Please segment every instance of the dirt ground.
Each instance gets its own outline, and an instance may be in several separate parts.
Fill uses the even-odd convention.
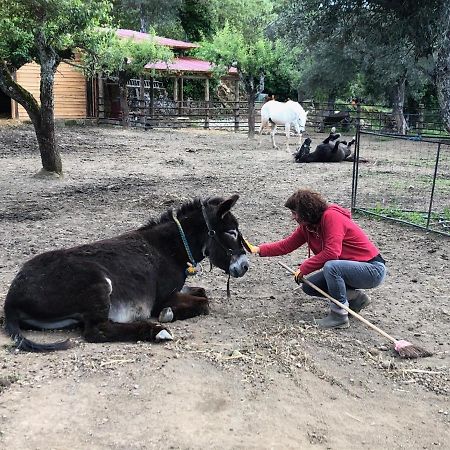
[[[397,357],[390,343],[355,319],[348,330],[320,331],[313,322],[327,313],[325,301],[305,296],[275,261],[280,260],[293,266],[307,256],[303,249],[282,258],[252,258],[248,275],[231,282],[231,299],[226,298],[226,276],[217,268],[210,272],[207,260],[203,263],[204,272],[188,283],[206,288],[211,300],[211,315],[169,324],[175,340],[165,344],[85,344],[79,331],[27,332],[34,340],[51,342],[69,336],[75,344],[71,350],[44,355],[13,351],[9,337],[0,336],[0,449],[303,449],[419,449],[450,448],[449,408],[450,239],[385,221],[355,217],[381,249],[390,270],[384,285],[370,292],[373,302],[363,313],[366,318],[395,337],[407,339],[434,352],[434,357],[406,361]],[[350,206],[352,163],[295,165],[290,152],[271,149],[268,135],[260,148],[243,133],[199,130],[124,130],[115,128],[65,127],[58,129],[65,174],[64,180],[44,180],[31,177],[42,167],[31,125],[0,124],[0,220],[0,304],[21,264],[37,253],[113,236],[139,226],[173,206],[198,196],[241,194],[234,209],[244,235],[254,244],[283,237],[294,228],[283,202],[296,189],[305,185],[323,192],[329,200]],[[325,135],[312,135],[314,144]]]

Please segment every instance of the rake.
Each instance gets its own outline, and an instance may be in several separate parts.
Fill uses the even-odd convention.
[[[309,286],[338,306],[346,311],[354,317],[362,322],[390,341],[394,344],[394,350],[398,353],[401,358],[408,358],[410,359],[422,357],[427,357],[432,355],[432,353],[405,340],[398,340],[376,326],[360,315],[349,308],[348,306],[344,305],[307,279],[302,276],[301,281]],[[296,272],[282,262],[278,261],[280,265],[292,274]]]

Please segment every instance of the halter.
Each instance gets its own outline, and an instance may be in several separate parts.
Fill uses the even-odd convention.
[[[232,249],[224,245],[221,241],[217,235],[216,231],[212,227],[206,212],[206,208],[203,202],[201,202],[202,209],[202,213],[208,230],[208,234],[209,238],[215,240],[217,244],[219,244],[226,253],[230,257],[238,253]],[[227,297],[230,298],[230,279],[231,275],[228,272],[227,289]],[[238,232],[238,237],[242,243],[243,242],[243,238],[239,230]]]
[[[189,260],[188,267],[185,272],[187,276],[192,276],[197,274],[201,268],[200,264],[196,262],[190,249],[186,236],[184,232],[181,224],[176,216],[176,212],[172,210],[172,216],[176,224],[178,229]],[[211,225],[211,224],[206,212],[206,208],[203,202],[201,202],[202,214],[208,230],[208,237],[216,242],[226,253],[230,257],[238,253],[232,249],[223,244],[223,242],[218,237],[216,232]],[[227,297],[230,297],[230,273],[228,273],[227,288]],[[243,238],[240,232],[237,233],[239,238],[243,243]]]

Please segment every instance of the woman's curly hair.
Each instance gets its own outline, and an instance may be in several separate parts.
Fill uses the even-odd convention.
[[[302,222],[313,225],[315,225],[319,223],[324,212],[327,209],[328,205],[325,199],[319,193],[306,189],[300,189],[290,196],[287,200],[284,206],[297,213]]]

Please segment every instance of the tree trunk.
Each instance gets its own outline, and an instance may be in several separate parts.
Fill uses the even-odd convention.
[[[441,41],[439,44],[436,66],[436,80],[438,99],[445,128],[450,134],[450,6],[449,2],[444,2],[441,16],[443,28],[441,32]]]
[[[330,92],[332,93],[329,93],[327,101],[327,111],[328,115],[330,115],[334,114],[335,108],[336,99],[336,95],[334,92]]]
[[[55,133],[54,110],[54,100],[53,91],[55,74],[57,66],[56,59],[56,55],[47,52],[47,58],[41,58],[41,68],[40,73],[41,77],[40,86],[40,99],[41,103],[40,112],[40,120],[33,123],[35,129],[40,151],[43,168],[46,172],[55,172],[62,175],[62,167],[61,158],[57,147]]]
[[[49,52],[45,53],[42,49],[41,58],[43,62],[41,66],[41,107],[33,96],[33,95],[16,83],[4,61],[0,59],[0,89],[8,96],[22,105],[27,112],[34,126],[44,172],[46,172],[62,175],[62,165],[60,155],[56,144],[54,118],[53,91],[54,77],[57,66],[56,57]]]
[[[247,91],[248,97],[248,137],[252,139],[255,137],[255,107],[256,93],[254,89]]]
[[[405,87],[406,79],[407,78],[403,77],[396,83],[393,89],[392,94],[392,102],[393,114],[397,133],[402,135],[406,135],[407,126],[406,121],[404,115],[404,107]]]
[[[261,74],[259,80],[259,84],[256,84],[255,78],[251,75],[245,75],[240,72],[240,79],[242,80],[245,87],[245,90],[248,96],[248,137],[252,140],[255,136],[255,104],[256,98],[259,93],[263,91],[264,87],[264,76],[265,75]]]
[[[129,113],[128,96],[127,81],[123,82],[124,81],[119,81],[119,89],[120,101],[122,116],[122,126],[126,128],[129,126]]]

